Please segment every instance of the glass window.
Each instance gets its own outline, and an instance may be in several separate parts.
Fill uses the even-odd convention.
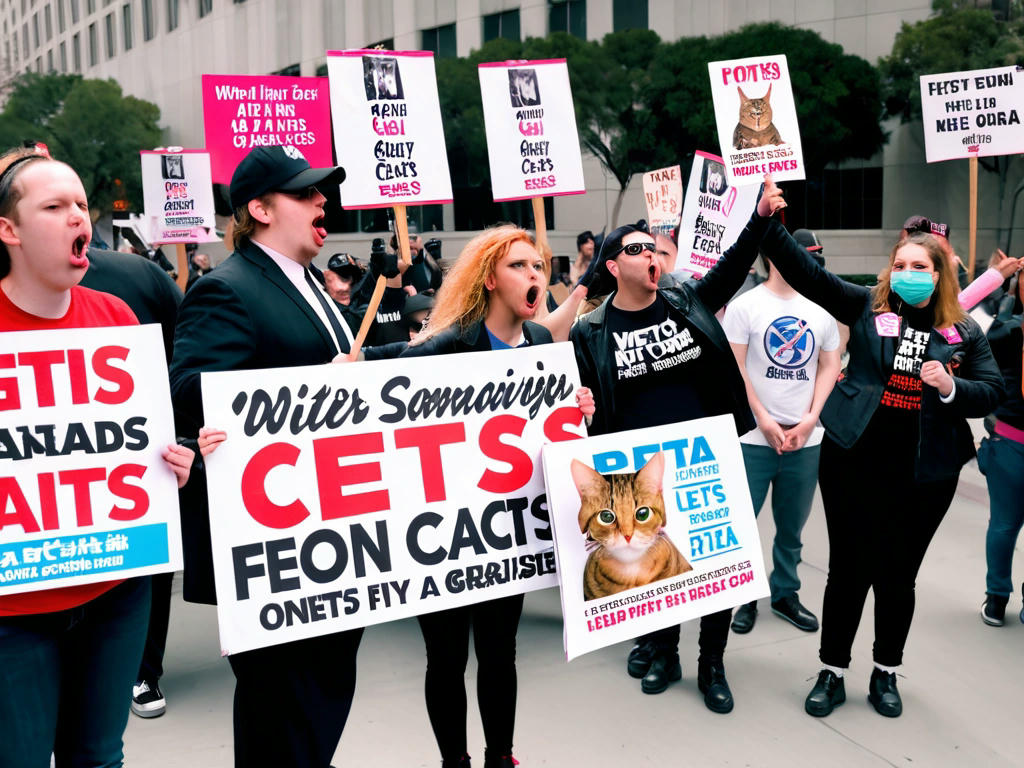
[[[549,32],[563,31],[582,39],[586,39],[586,0],[549,0]]]
[[[54,60],[52,47],[47,53],[47,72],[54,72]]]
[[[108,60],[114,57],[116,50],[116,42],[115,38],[116,30],[116,21],[113,13],[108,13],[105,18],[106,38],[106,56]]]
[[[72,24],[77,24],[80,19],[80,15],[79,0],[70,0],[71,16]]]
[[[211,13],[212,11],[213,0],[198,0],[197,4],[198,6],[198,13],[200,19]]]
[[[91,14],[95,12],[96,8],[96,4],[95,0],[87,0],[87,14]]]
[[[40,38],[39,23],[38,12],[32,15],[32,30],[33,44],[34,48],[38,48],[40,44]]]
[[[65,0],[56,0],[57,6],[58,32],[63,33],[66,28]]]
[[[124,40],[124,50],[127,51],[132,48],[133,42],[132,16],[130,3],[126,3],[122,8],[122,20]]]
[[[81,53],[80,34],[75,32],[72,42],[72,55],[74,71],[77,72],[81,72]]]
[[[620,31],[628,29],[648,29],[648,2],[637,2],[633,0],[613,0],[613,31]]]
[[[457,57],[456,46],[456,34],[455,23],[421,31],[421,49],[432,51],[437,57],[452,58]]]
[[[168,31],[173,31],[179,26],[179,0],[167,0],[168,24]]]
[[[97,24],[94,22],[88,26],[89,46],[89,66],[97,66],[99,59],[99,45]]]
[[[152,3],[152,0],[142,0],[142,18],[144,41],[148,41],[154,38],[155,32],[155,28]]]
[[[882,225],[883,171],[878,167],[862,168],[828,169],[802,183],[796,182],[787,185],[786,223],[788,228],[829,229],[880,229]]]
[[[66,43],[62,41],[59,47],[59,52],[60,70],[62,73],[66,73],[68,64],[67,59]]]
[[[22,45],[26,59],[29,55],[29,49],[28,26],[27,22],[23,24],[22,31]]]
[[[52,38],[53,32],[51,8],[48,4],[44,10],[44,20],[45,38],[48,43]]]
[[[520,22],[519,9],[497,13],[483,16],[483,41],[486,42],[493,39],[500,38],[516,41],[520,41]]]

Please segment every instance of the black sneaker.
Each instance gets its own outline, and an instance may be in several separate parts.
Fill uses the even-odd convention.
[[[808,632],[816,632],[819,628],[818,618],[801,604],[796,594],[792,594],[772,603],[771,607],[774,614],[788,621],[799,629]]]
[[[745,634],[751,631],[756,621],[758,611],[757,606],[757,600],[740,606],[735,613],[731,625],[732,631],[738,634]]]
[[[1005,610],[1008,600],[1007,596],[995,595],[987,592],[986,598],[981,608],[981,617],[984,623],[991,626],[1004,626]]]
[[[157,683],[144,680],[133,686],[131,709],[137,716],[144,718],[154,718],[163,715],[166,710],[166,701]]]
[[[657,653],[655,645],[649,641],[644,640],[636,642],[627,657],[627,672],[632,678],[641,679],[646,676],[650,668],[651,664]]]
[[[834,708],[844,703],[846,699],[844,679],[828,669],[823,669],[819,673],[816,683],[805,699],[805,712],[815,717],[824,717],[830,714]]]

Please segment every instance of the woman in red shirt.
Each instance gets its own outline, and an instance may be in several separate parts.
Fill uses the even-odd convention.
[[[57,766],[121,766],[122,736],[128,718],[131,688],[135,680],[147,631],[151,581],[144,577],[24,593],[0,597],[0,762],[6,768],[45,768],[54,752]],[[84,186],[71,167],[31,150],[19,150],[0,157],[0,331],[12,331],[133,325],[139,321],[120,299],[78,286],[88,266],[86,251],[92,233]],[[172,444],[163,451],[164,461],[176,475],[179,487],[187,480],[193,456],[189,449]]]

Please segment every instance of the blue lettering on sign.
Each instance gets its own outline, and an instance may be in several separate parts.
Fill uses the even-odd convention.
[[[632,450],[632,464],[636,472],[643,467],[651,457],[660,450],[670,452],[673,456],[675,468],[680,468],[716,460],[705,436],[696,436],[691,443],[685,438],[668,441],[658,444],[650,444],[635,446]],[[605,451],[593,455],[593,466],[596,471],[602,474],[630,469],[630,458],[624,451]]]

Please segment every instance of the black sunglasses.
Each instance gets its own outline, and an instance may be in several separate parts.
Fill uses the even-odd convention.
[[[640,255],[645,249],[653,253],[657,252],[654,242],[635,242],[621,246],[612,256],[612,258],[623,252],[631,256]]]

